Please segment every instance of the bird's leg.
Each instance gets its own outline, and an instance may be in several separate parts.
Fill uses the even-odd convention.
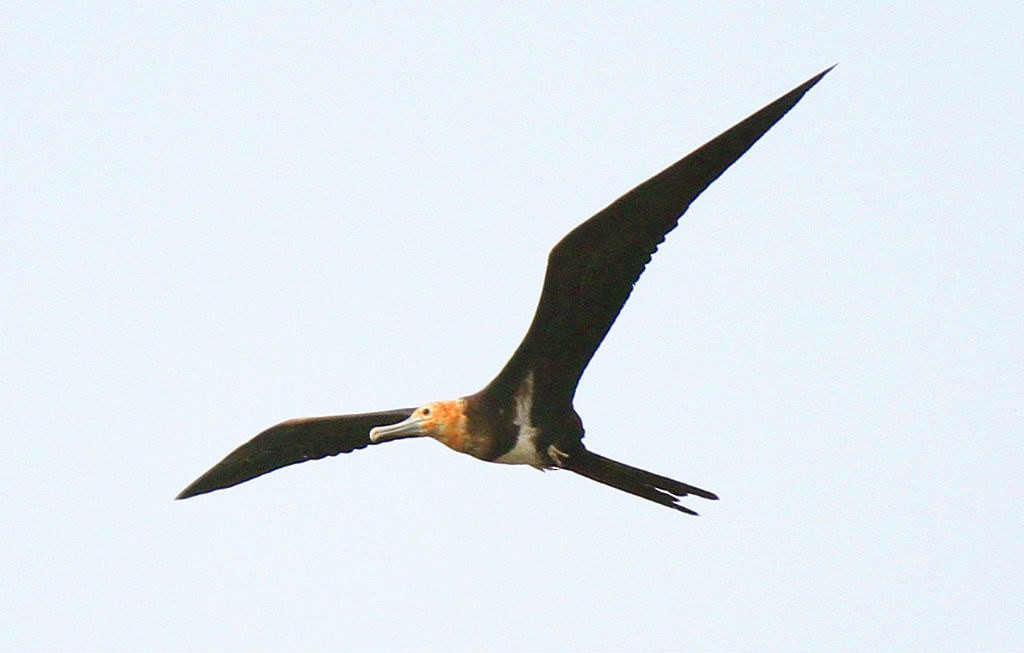
[[[553,460],[558,467],[564,466],[565,461],[569,459],[570,455],[562,451],[553,444],[548,446],[547,452],[548,456]]]

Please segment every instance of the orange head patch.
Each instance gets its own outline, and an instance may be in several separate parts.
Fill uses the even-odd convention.
[[[464,411],[465,405],[465,399],[429,402],[420,407],[413,413],[412,417],[420,419],[423,430],[430,436],[454,450],[462,452],[467,442],[466,416]]]

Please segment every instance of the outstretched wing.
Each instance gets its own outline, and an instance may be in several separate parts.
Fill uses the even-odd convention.
[[[236,485],[285,466],[353,451],[371,444],[369,433],[371,428],[400,421],[408,417],[415,409],[409,408],[381,412],[336,416],[292,419],[269,428],[239,447],[182,491],[175,499],[182,499]]]
[[[534,375],[534,383],[544,386],[537,397],[560,408],[570,404],[580,377],[615,320],[649,260],[692,202],[802,98],[831,68],[807,81],[629,192],[569,233],[551,251],[538,309],[525,338],[490,388],[511,391],[530,370]]]

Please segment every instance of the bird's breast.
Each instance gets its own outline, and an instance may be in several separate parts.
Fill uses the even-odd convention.
[[[534,382],[534,376],[531,370],[526,375],[516,391],[513,398],[512,414],[506,418],[511,420],[516,439],[514,445],[511,449],[495,459],[494,462],[509,464],[525,464],[541,467],[550,466],[550,461],[545,454],[537,450],[537,437],[541,431],[533,424]]]

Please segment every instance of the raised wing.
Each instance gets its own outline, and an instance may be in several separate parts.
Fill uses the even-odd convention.
[[[371,428],[400,421],[408,417],[415,409],[409,408],[381,412],[336,416],[292,419],[269,428],[239,447],[182,491],[175,499],[182,499],[236,485],[285,466],[353,451],[371,444],[369,433]]]
[[[528,369],[534,373],[534,382],[544,386],[538,397],[561,408],[570,404],[580,377],[610,328],[653,254],[694,200],[801,99],[828,71],[830,67],[633,189],[569,233],[551,250],[543,288],[535,317],[521,345],[489,388],[513,392]]]

